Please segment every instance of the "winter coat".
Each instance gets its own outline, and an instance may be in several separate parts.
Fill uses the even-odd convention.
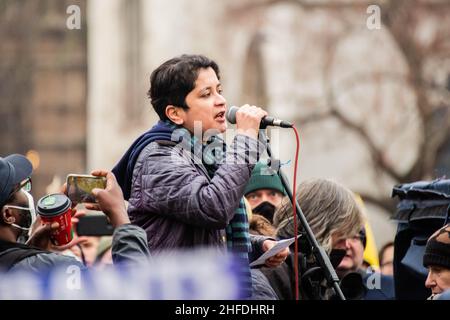
[[[146,230],[150,251],[156,252],[184,247],[194,247],[203,246],[214,247],[222,250],[226,250],[225,228],[233,217],[241,199],[255,163],[249,160],[248,153],[256,154],[261,142],[243,135],[236,135],[226,154],[226,161],[220,165],[211,180],[204,165],[193,160],[192,156],[172,142],[168,141],[158,141],[148,144],[141,152],[134,167],[128,211],[132,223],[141,226]],[[262,238],[252,237],[252,243],[260,246]]]
[[[150,254],[148,248],[146,234],[142,228],[130,224],[126,224],[116,228],[113,235],[112,246],[112,256],[114,264],[125,263],[139,263],[149,258]],[[42,252],[29,256],[17,262],[8,270],[11,272],[20,270],[34,272],[39,274],[43,272],[48,271],[56,267],[77,266],[82,270],[87,269],[84,265],[73,257],[67,256],[52,252],[42,251]],[[0,259],[9,252],[13,248],[0,253]]]

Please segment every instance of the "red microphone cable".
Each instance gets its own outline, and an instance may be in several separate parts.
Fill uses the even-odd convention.
[[[297,177],[298,162],[300,147],[300,142],[298,130],[293,125],[292,128],[294,130],[296,138],[296,149],[294,169],[293,186],[293,196],[292,203],[293,209],[294,231],[294,264],[295,286],[295,299],[299,301],[299,281],[298,258],[298,224],[297,220],[296,199]]]

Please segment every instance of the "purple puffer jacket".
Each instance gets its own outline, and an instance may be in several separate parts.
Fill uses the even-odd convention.
[[[234,215],[259,154],[258,149],[263,147],[260,142],[243,135],[236,135],[227,152],[227,161],[220,166],[211,180],[202,164],[195,164],[190,155],[175,146],[173,142],[159,141],[151,143],[141,152],[134,168],[128,211],[132,223],[144,228],[147,234],[150,251],[156,253],[162,250],[184,247],[212,246],[222,249],[226,249],[225,228]],[[252,238],[252,244],[260,248],[263,238]]]

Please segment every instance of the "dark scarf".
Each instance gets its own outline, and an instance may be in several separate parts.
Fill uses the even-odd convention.
[[[111,169],[122,189],[125,200],[129,200],[134,167],[139,156],[143,149],[150,143],[158,140],[171,141],[172,134],[177,127],[175,125],[159,121],[154,127],[137,138],[113,169]]]
[[[220,165],[224,161],[226,153],[224,148],[221,150],[214,147],[215,143],[221,146],[226,147],[221,139],[217,137],[212,137],[204,146],[195,136],[191,136],[189,131],[168,121],[167,122],[159,121],[156,125],[137,139],[131,146],[118,163],[112,170],[124,194],[124,198],[128,200],[130,196],[133,173],[134,167],[139,156],[143,149],[149,144],[155,141],[189,142],[190,146],[182,146],[189,148],[195,158],[198,155],[202,163],[206,168],[211,179]],[[244,278],[243,297],[251,297],[251,277],[248,254],[251,250],[250,240],[248,226],[248,221],[243,198],[242,198],[231,221],[226,227],[227,247],[236,257],[241,268],[240,273]]]

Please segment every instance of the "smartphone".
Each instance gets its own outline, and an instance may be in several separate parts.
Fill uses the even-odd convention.
[[[74,203],[95,203],[96,200],[91,191],[95,188],[106,189],[106,178],[89,175],[69,174],[67,177],[67,194],[70,200]]]
[[[92,215],[87,215],[79,218],[79,221],[76,226],[76,231],[79,236],[105,236],[112,235],[114,231],[114,227],[109,223],[108,219],[105,215],[101,214],[94,214]]]

